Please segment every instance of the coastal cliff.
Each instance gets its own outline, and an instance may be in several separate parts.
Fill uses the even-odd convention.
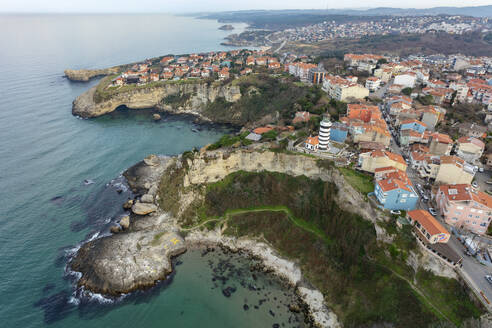
[[[177,114],[191,114],[199,117],[205,120],[210,120],[204,112],[208,103],[213,102],[219,98],[223,98],[228,102],[233,103],[241,98],[241,93],[239,87],[230,85],[218,85],[202,83],[162,83],[157,86],[147,87],[135,87],[125,91],[117,92],[99,101],[96,101],[98,91],[97,86],[92,88],[78,97],[73,103],[72,114],[86,118],[97,117],[111,112],[122,106],[132,109],[137,109],[154,108],[161,111]]]
[[[355,326],[388,322],[403,327],[405,322],[416,322],[424,327],[440,318],[429,315],[426,305],[431,299],[419,300],[414,293],[449,298],[447,314],[467,318],[473,315],[473,308],[468,297],[456,280],[436,276],[431,271],[439,274],[441,264],[421,253],[408,227],[400,230],[387,215],[371,206],[365,197],[350,184],[338,168],[327,162],[314,157],[268,150],[263,144],[247,148],[192,152],[169,158],[150,156],[124,173],[131,188],[138,196],[125,204],[125,208],[132,209],[130,224],[119,222],[123,229],[117,229],[115,234],[92,241],[82,246],[70,266],[83,275],[77,284],[91,291],[115,295],[150,286],[165,278],[172,270],[170,259],[190,247],[213,247],[217,245],[234,252],[241,250],[263,263],[263,270],[274,273],[294,287],[315,327],[339,327],[341,323]],[[450,269],[441,276],[453,277]],[[466,304],[466,312],[461,312],[464,308],[453,304]]]
[[[119,67],[110,67],[112,68],[100,69],[82,69],[78,70],[66,69],[64,72],[65,76],[70,80],[75,81],[86,82],[95,77],[108,75],[115,74],[119,71]]]

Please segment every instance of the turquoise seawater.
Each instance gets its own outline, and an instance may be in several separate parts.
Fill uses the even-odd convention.
[[[173,155],[215,141],[228,130],[224,127],[197,126],[189,119],[167,116],[160,122],[152,122],[150,111],[123,111],[113,115],[91,120],[78,119],[71,115],[71,104],[76,97],[98,82],[74,83],[62,77],[65,68],[97,68],[126,63],[164,54],[197,52],[224,49],[219,44],[228,32],[218,30],[220,23],[213,21],[163,15],[8,15],[0,16],[0,296],[0,327],[271,327],[275,325],[296,326],[285,305],[291,295],[276,281],[261,275],[254,280],[255,288],[250,288],[244,281],[252,282],[248,259],[238,256],[221,255],[216,252],[202,256],[199,251],[188,252],[180,258],[175,275],[168,281],[150,291],[131,296],[116,304],[102,304],[98,302],[76,305],[69,302],[73,288],[64,271],[68,253],[82,241],[107,228],[109,221],[121,213],[121,204],[129,194],[116,192],[122,171],[151,153]],[[233,268],[224,286],[234,286],[237,291],[230,297],[225,297],[214,279],[214,272],[225,265]],[[82,182],[89,178],[95,183],[87,185]],[[263,305],[254,308],[261,298]],[[237,24],[237,32],[245,26]]]

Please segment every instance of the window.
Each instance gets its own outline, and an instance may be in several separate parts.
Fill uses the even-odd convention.
[[[476,209],[472,208],[471,211],[472,213],[476,212]]]
[[[406,199],[401,199],[400,201],[401,203],[405,203],[406,201]]]
[[[459,219],[455,217],[454,217],[451,219],[457,221]]]
[[[464,209],[464,207],[462,206],[457,206],[457,209],[460,210]]]
[[[471,218],[474,216],[471,214],[469,215],[467,216]]]
[[[403,194],[402,197],[405,198],[408,196],[407,194]]]

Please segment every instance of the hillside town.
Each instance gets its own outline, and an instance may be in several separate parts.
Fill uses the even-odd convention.
[[[488,267],[492,267],[492,239],[488,236],[492,213],[492,180],[486,172],[492,169],[492,149],[489,137],[492,125],[492,58],[474,58],[462,56],[413,56],[409,58],[394,58],[371,54],[345,54],[342,69],[336,69],[344,74],[329,71],[309,58],[286,56],[283,69],[304,83],[319,86],[330,99],[346,104],[346,112],[338,117],[332,117],[327,113],[321,116],[307,111],[296,112],[289,130],[317,119],[319,128],[312,130],[303,142],[289,142],[289,150],[334,160],[337,165],[353,167],[362,174],[372,176],[373,190],[367,194],[368,200],[376,207],[393,215],[400,226],[413,225],[414,235],[422,247],[453,268],[459,268],[475,290],[486,291],[481,298],[487,300],[492,297],[485,275]],[[261,141],[263,135],[273,130],[284,131],[282,127],[270,125],[255,128],[248,137],[253,141]],[[465,111],[466,116],[457,115],[459,111]]]
[[[477,18],[462,16],[413,16],[407,17],[404,16],[400,17],[394,17],[374,18],[370,20],[360,21],[350,21],[345,23],[341,23],[336,21],[326,21],[316,24],[274,32],[267,37],[274,42],[293,41],[298,41],[310,43],[340,38],[357,38],[365,36],[399,34],[422,34],[436,32],[445,32],[453,34],[462,34],[466,32],[481,30],[487,26],[488,22],[488,18]]]
[[[474,32],[489,31],[491,27],[491,23],[488,17],[475,17],[456,15],[430,15],[426,16],[385,16],[338,18],[334,17],[325,21],[302,26],[285,28],[271,31],[262,29],[246,31],[240,34],[232,34],[228,36],[223,44],[234,46],[252,46],[267,45],[286,42],[295,42],[307,44],[314,44],[318,42],[332,40],[344,40],[375,36],[414,35],[421,35],[440,32],[458,35]]]
[[[492,144],[488,138],[492,127],[492,57],[475,58],[458,55],[414,55],[404,58],[371,54],[347,54],[334,66],[325,67],[323,61],[313,57],[290,54],[273,54],[260,50],[232,50],[226,51],[161,57],[132,65],[113,78],[107,88],[118,88],[133,84],[142,86],[160,83],[187,81],[228,82],[246,75],[267,74],[273,77],[292,76],[302,85],[321,90],[323,97],[346,109],[336,115],[314,113],[308,108],[298,108],[291,120],[246,128],[245,138],[250,143],[279,140],[287,136],[289,150],[335,161],[336,165],[350,167],[372,179],[372,191],[367,194],[368,200],[374,207],[393,215],[399,225],[412,225],[416,239],[422,247],[453,268],[459,268],[477,289],[483,290],[483,265],[492,266],[492,238],[488,237],[490,223],[492,218],[492,180],[485,172],[492,168]],[[490,290],[484,297],[492,298]]]

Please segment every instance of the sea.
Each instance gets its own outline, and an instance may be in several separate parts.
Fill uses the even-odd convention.
[[[303,318],[288,312],[288,304],[293,300],[293,291],[270,275],[251,271],[252,261],[243,255],[225,253],[218,249],[212,252],[191,250],[174,260],[175,270],[173,275],[152,289],[112,299],[95,294],[83,299],[79,298],[74,284],[77,277],[67,269],[67,263],[83,242],[106,235],[110,224],[123,214],[121,205],[130,195],[121,174],[124,170],[150,154],[173,155],[213,142],[230,131],[230,127],[198,124],[192,118],[166,115],[158,122],[152,121],[152,110],[120,110],[108,116],[86,120],[71,115],[72,100],[97,83],[98,79],[85,83],[68,81],[63,75],[63,69],[100,68],[137,61],[160,55],[226,50],[220,43],[229,32],[218,30],[218,21],[160,14],[138,15],[0,15],[0,327],[294,327],[303,325]],[[246,24],[234,24],[236,33],[246,29]],[[230,294],[222,292],[229,287]]]

